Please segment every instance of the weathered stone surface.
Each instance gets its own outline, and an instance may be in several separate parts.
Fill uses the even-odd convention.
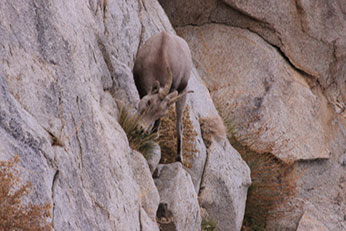
[[[306,158],[323,157],[332,157],[327,161],[315,160],[296,164],[302,177],[298,188],[299,194],[291,204],[295,206],[302,202],[310,201],[314,204],[319,212],[317,219],[330,230],[343,230],[345,225],[343,211],[346,207],[343,202],[344,178],[343,157],[345,149],[345,118],[346,86],[344,81],[346,72],[345,57],[346,50],[345,41],[345,7],[342,1],[287,1],[283,2],[271,1],[239,1],[235,0],[175,1],[159,0],[174,25],[178,28],[178,34],[191,38],[196,42],[190,42],[191,49],[199,52],[200,57],[205,56],[201,61],[198,57],[195,63],[199,72],[211,91],[226,85],[221,77],[231,73],[233,78],[240,79],[238,83],[232,79],[231,85],[224,90],[234,89],[241,93],[231,106],[237,108],[233,113],[237,113],[239,100],[244,102],[246,98],[258,89],[258,79],[264,79],[257,75],[258,70],[266,66],[269,74],[274,68],[282,66],[277,56],[286,56],[288,61],[286,66],[293,66],[287,74],[286,67],[280,68],[279,73],[271,72],[274,77],[291,76],[295,81],[300,82],[300,89],[306,89],[302,100],[303,104],[292,102],[292,97],[286,95],[298,95],[296,91],[291,92],[293,86],[276,92],[277,97],[271,98],[273,103],[277,104],[276,99],[286,99],[284,103],[286,110],[279,109],[278,114],[261,119],[266,124],[271,124],[276,128],[265,131],[277,137],[272,144],[278,148],[265,150],[274,153],[286,146],[284,140],[288,138],[287,143],[291,143],[292,139],[300,143],[293,151],[299,149],[302,153],[311,152]],[[225,29],[223,34],[207,37],[208,32],[198,27],[210,23],[221,24],[246,29],[255,33],[264,39],[263,43],[268,42],[267,46],[259,47],[257,42],[253,43],[253,48],[245,49],[246,44],[252,43],[254,39],[243,38],[245,45],[230,47],[234,40],[242,40],[237,36],[233,37],[226,35],[227,31],[237,29]],[[282,229],[295,230],[299,220],[305,210],[300,206],[279,221],[269,221],[272,230]],[[298,124],[309,122],[304,126],[297,126],[305,135],[298,137],[292,134],[277,134],[278,129],[284,128],[289,130],[296,129],[288,126],[286,122]],[[262,54],[267,54],[270,44],[282,50],[268,61]],[[262,138],[263,131],[261,127],[250,127],[249,134],[256,139]],[[256,151],[264,148],[263,143],[246,141]],[[244,89],[245,81],[243,72],[250,73],[251,83],[247,82],[249,89]],[[237,120],[244,117],[248,118],[248,110],[238,111]],[[253,105],[260,104],[265,107],[260,95],[253,98]],[[253,57],[257,49],[265,49],[252,60],[243,61],[249,56]],[[282,119],[282,114],[288,112],[292,121]],[[316,147],[313,140],[317,131],[319,143]],[[206,26],[213,32],[208,34],[215,34],[217,29],[212,29],[213,24]],[[307,107],[313,116],[308,116],[303,106]],[[286,152],[290,156],[292,149],[288,148]],[[296,68],[306,73],[292,71]],[[248,109],[252,109],[250,100]],[[302,110],[296,110],[299,104]],[[330,110],[329,105],[332,105],[334,110]],[[329,179],[338,179],[333,182]]]
[[[175,163],[163,165],[159,165],[155,178],[155,183],[159,191],[160,197],[160,204],[157,216],[160,221],[168,228],[162,230],[171,230],[167,227],[175,227],[176,231],[183,230],[200,230],[201,224],[200,208],[199,207],[196,193],[190,176],[183,168],[181,163]]]
[[[335,220],[336,223],[335,223],[333,228],[329,226],[329,227],[324,224],[326,220],[326,217],[334,217],[334,214],[322,213],[312,204],[308,202],[305,206],[305,210],[299,221],[298,225],[296,230],[299,231],[309,230],[316,231],[343,230],[344,230],[346,226],[345,227],[344,221],[340,220]]]
[[[344,153],[341,157],[340,155],[339,161],[340,165],[344,167],[346,167],[346,149]]]
[[[151,174],[153,174],[159,164],[161,157],[161,150],[160,146],[156,143],[155,144],[154,142],[153,147],[148,157],[147,156],[147,160]]]
[[[226,85],[221,77],[231,73],[234,86],[228,86],[225,90],[234,89],[241,93],[231,106],[238,108],[232,113],[236,114],[239,109],[238,101],[243,102],[256,91],[265,92],[257,87],[262,84],[257,81],[264,78],[256,73],[262,73],[264,67],[268,67],[266,73],[271,73],[269,80],[273,77],[282,79],[270,87],[269,91],[273,91],[283,81],[289,83],[283,76],[290,76],[294,81],[287,89],[278,88],[271,100],[274,105],[283,105],[286,110],[279,109],[276,115],[259,119],[268,124],[274,125],[274,129],[266,132],[277,137],[273,142],[274,149],[265,151],[276,152],[285,147],[287,143],[296,142],[301,143],[296,147],[294,143],[293,151],[299,149],[302,153],[311,152],[305,158],[324,157],[330,156],[330,160],[299,161],[296,166],[301,177],[297,195],[293,202],[293,213],[289,212],[279,220],[270,221],[271,230],[296,230],[300,219],[305,211],[300,205],[296,207],[299,203],[311,202],[317,208],[318,214],[313,216],[329,230],[346,230],[344,218],[345,205],[343,197],[345,188],[344,163],[346,132],[345,110],[346,94],[346,64],[345,60],[346,48],[346,21],[345,17],[346,5],[343,0],[332,1],[324,0],[271,1],[207,0],[197,1],[159,0],[175,27],[181,28],[178,33],[199,42],[190,43],[191,48],[200,53],[200,57],[205,56],[201,61],[198,57],[196,64],[199,72],[212,91]],[[237,29],[225,29],[223,33],[207,37],[208,32],[197,27],[207,24],[213,35],[217,33],[211,23],[227,26],[241,28],[255,33],[263,38],[261,44],[267,42],[267,46],[260,45],[252,38],[256,35],[242,37],[225,35],[228,31]],[[258,140],[267,137],[260,136],[263,132],[262,127],[246,127],[252,137]],[[277,130],[283,128],[287,131],[292,129],[305,130],[300,138],[291,133],[278,134]],[[267,95],[262,103],[262,95],[257,95],[249,105],[248,109],[255,108],[250,104],[265,106]],[[263,142],[248,142],[254,150],[264,150]],[[269,60],[264,57],[270,53],[267,48],[273,45],[269,50],[281,50]],[[237,121],[241,117],[249,118],[249,111],[238,111]],[[277,56],[285,56],[290,70],[282,66],[282,58],[278,59]],[[295,128],[289,127],[291,123],[309,125]],[[281,118],[284,113],[289,113],[291,119]],[[292,101],[295,97],[307,107],[302,109],[302,103]],[[245,78],[244,72],[249,73],[250,83]],[[237,43],[232,40],[243,40],[245,45]],[[320,144],[314,145],[316,135]],[[279,73],[272,71],[280,66]],[[306,92],[298,98],[303,88]],[[234,47],[229,44],[237,44],[240,48]],[[291,154],[291,147],[285,153]],[[297,73],[294,68],[303,71]],[[254,60],[247,60],[248,55]],[[247,49],[245,44],[252,45]],[[263,49],[262,53],[255,52]],[[248,84],[249,88],[242,88]],[[301,109],[297,110],[297,104]]]
[[[235,226],[236,227],[240,228],[243,218],[247,188],[250,182],[250,172],[248,167],[235,150],[230,145],[226,137],[222,137],[223,147],[214,144],[219,148],[206,149],[205,142],[202,137],[202,131],[199,123],[202,118],[208,118],[219,117],[217,110],[213,104],[207,88],[203,82],[198,76],[197,72],[194,68],[189,84],[189,89],[195,92],[188,95],[188,104],[190,108],[190,114],[191,120],[195,127],[197,134],[195,147],[197,148],[198,152],[192,163],[192,168],[185,170],[190,174],[197,193],[200,191],[200,187],[206,187],[216,189],[213,192],[217,193],[218,186],[229,193],[218,196],[216,200],[219,202],[225,200],[230,204],[228,209],[224,208],[222,203],[208,207],[208,213],[211,212],[210,216],[224,225],[227,225],[230,219],[230,223],[234,222]],[[219,172],[219,174],[226,176],[226,180],[220,175],[221,179],[231,184],[216,184],[210,181],[204,182],[207,166],[213,165],[215,167],[222,162],[234,167],[226,168],[222,168],[223,173]],[[215,163],[206,163],[208,156],[218,156],[219,159],[212,159]],[[222,221],[221,215],[226,217],[227,221]],[[232,201],[230,197],[240,199],[237,201]],[[234,214],[225,214],[230,211],[234,212]],[[234,173],[234,168],[237,169],[237,173]],[[229,182],[230,178],[233,183]],[[236,185],[240,187],[235,187]]]
[[[198,76],[197,71],[193,68],[192,75],[189,81],[188,90],[194,91],[194,93],[188,95],[187,99],[187,103],[190,108],[190,118],[193,125],[197,134],[196,138],[195,145],[197,152],[192,160],[192,168],[186,169],[190,174],[195,187],[196,192],[198,194],[201,182],[201,178],[205,164],[207,154],[206,153],[206,148],[203,140],[199,123],[200,118],[206,115],[213,114],[217,113],[209,93],[206,88],[203,84],[202,80]]]
[[[251,183],[250,175],[250,171],[245,162],[241,158],[239,153],[227,142],[226,143],[226,138],[219,142],[213,141],[207,151],[208,156],[203,176],[199,198],[200,206],[207,211],[209,217],[216,222],[219,230],[240,230],[241,228],[244,215],[247,190]]]
[[[304,78],[297,72],[281,57],[279,53],[258,36],[245,30],[219,25],[209,25],[198,27],[187,27],[177,30],[188,42],[201,73],[212,92],[214,99],[219,99],[219,108],[224,107],[227,111],[234,127],[235,136],[244,144],[261,153],[269,151],[281,159],[289,160],[328,158],[330,153],[325,145],[324,130],[320,123],[323,112],[321,108],[325,105],[311,91]]]
[[[174,27],[178,27],[187,25],[191,24],[198,25],[210,22],[210,15],[215,9],[217,5],[217,0],[203,0],[195,1],[173,0],[175,1],[167,0],[158,0],[164,9],[171,22]]]
[[[52,203],[52,219],[54,230],[157,230],[153,217],[156,213],[157,203],[157,193],[150,177],[149,169],[141,156],[130,149],[126,136],[117,121],[119,101],[135,110],[138,98],[131,72],[138,48],[148,38],[157,32],[164,30],[174,32],[167,17],[158,3],[150,0],[106,1],[90,0],[82,3],[76,0],[64,1],[50,1],[38,0],[33,2],[4,0],[0,4],[0,160],[7,159],[15,154],[19,154],[24,177],[33,183],[33,192],[31,199],[36,203]],[[190,171],[194,184],[191,188],[191,180],[184,170],[179,170],[181,177],[189,181],[189,193],[196,199],[206,158],[206,149],[202,139],[198,121],[201,116],[217,115],[208,92],[194,69],[189,88],[196,92],[188,95],[188,100],[191,110],[191,118],[198,134],[195,146],[199,152]],[[197,211],[193,230],[199,230],[200,218]],[[198,209],[198,204],[194,202],[194,209]]]
[[[278,220],[269,221],[268,226],[273,230],[285,228],[288,230],[296,230],[298,221],[302,217],[304,213],[307,213],[315,218],[329,230],[346,230],[345,216],[346,206],[346,196],[345,191],[346,187],[345,168],[339,161],[346,148],[345,139],[346,141],[346,121],[342,122],[339,118],[334,118],[334,122],[328,125],[330,129],[327,134],[334,138],[329,142],[329,146],[331,153],[331,158],[328,160],[318,160],[296,163],[296,168],[301,177],[298,181],[297,194],[288,205],[288,209],[294,208],[292,211],[288,210],[288,215]],[[301,204],[302,202],[304,206],[296,206]]]
[[[345,9],[343,0],[332,2],[326,0],[312,1],[287,1],[283,2],[267,1],[266,2],[252,1],[245,3],[238,0],[224,0],[225,3],[234,9],[244,13],[252,18],[268,25],[281,40],[280,47],[294,64],[294,65],[312,75],[319,77],[327,77],[331,63],[334,62],[333,51],[333,41],[340,40],[334,45],[341,46],[345,46],[346,41],[343,37],[346,31],[345,29],[346,21],[343,17]],[[261,34],[262,30],[254,30]]]
[[[296,164],[298,173],[301,177],[298,183],[298,194],[289,203],[293,212],[287,212],[285,216],[268,222],[268,230],[295,230],[301,217],[305,211],[302,205],[306,202],[312,203],[319,211],[318,220],[330,230],[343,230],[345,225],[343,221],[345,204],[343,200],[344,180],[344,170],[340,162],[345,149],[345,127],[346,122],[343,114],[331,109],[327,101],[328,95],[323,91],[306,79],[305,75],[292,68],[291,64],[281,57],[281,53],[255,34],[242,29],[215,24],[210,24],[201,26],[189,26],[178,28],[178,33],[187,40],[191,48],[197,69],[218,103],[221,109],[228,108],[232,123],[235,127],[234,132],[238,140],[258,152],[270,152],[284,160],[312,159],[308,161],[300,161]],[[330,157],[329,161],[317,160]]]
[[[132,79],[131,68],[140,40],[140,33],[143,27],[150,33],[155,26],[151,24],[141,25],[138,13],[138,1],[107,1],[104,6],[98,1],[90,1],[82,3],[78,1],[34,1],[0,1],[0,81],[1,85],[0,104],[0,156],[2,160],[16,154],[20,155],[23,172],[33,184],[32,200],[36,203],[50,202],[52,204],[53,224],[55,230],[140,230],[140,189],[127,162],[127,155],[131,155],[126,136],[116,120],[117,105],[108,90],[129,85],[116,82],[117,77]],[[151,216],[156,216],[155,211],[151,211]],[[104,49],[108,52],[109,57],[104,53]],[[126,93],[133,97],[130,90]],[[148,17],[147,12],[141,12]]]
[[[318,220],[330,230],[344,230],[343,213],[346,204],[342,202],[344,186],[344,170],[340,161],[345,149],[345,120],[343,115],[334,115],[325,98],[318,90],[310,88],[302,74],[298,72],[272,47],[257,35],[242,29],[213,24],[203,26],[178,28],[178,33],[188,41],[198,70],[221,109],[227,108],[234,127],[234,134],[241,142],[257,152],[271,152],[281,159],[286,160],[313,159],[310,161],[297,162],[297,170],[301,178],[298,185],[298,195],[290,203],[294,209],[281,218],[268,222],[268,230],[282,229],[295,230],[304,211],[301,202],[312,202],[319,212]],[[325,158],[330,157],[332,159],[324,161],[314,159]],[[331,182],[330,179],[338,179]]]
[[[156,219],[153,219],[148,216],[146,212],[142,207],[140,210],[140,222],[141,220],[140,226],[140,230],[145,231],[158,231],[160,230],[157,223],[156,224]]]
[[[344,0],[331,1],[325,0],[317,0],[277,1],[273,0],[267,1],[214,0],[192,1],[174,0],[176,1],[160,0],[160,2],[175,27],[182,27],[188,25],[201,25],[209,23],[215,23],[228,25],[246,29],[255,32],[271,44],[279,48],[294,66],[315,78],[312,82],[317,87],[322,84],[323,91],[327,98],[333,105],[337,113],[344,113],[346,98],[346,84],[343,80],[346,72],[345,56],[346,52],[346,20],[344,16],[346,11]]]
[[[33,184],[33,192],[30,199],[35,203],[39,204],[50,203],[54,202],[50,196],[52,184],[56,171],[56,167],[53,161],[54,157],[51,145],[50,144],[51,141],[49,135],[44,130],[30,114],[26,112],[10,93],[8,90],[7,83],[0,72],[0,160],[7,160],[15,155],[19,155],[20,159],[19,165],[22,167],[18,170],[23,170],[21,173],[21,177],[22,183],[29,182],[40,182],[40,184]]]
[[[156,215],[156,211],[157,211],[160,199],[159,193],[156,187],[146,160],[141,153],[137,152],[138,151],[134,151],[129,155],[127,157],[129,161],[129,165],[133,173],[133,177],[136,181],[140,189],[140,203],[143,208],[146,212],[147,216],[148,216],[155,221]]]
[[[306,213],[305,212],[301,219],[298,226],[297,231],[307,231],[305,230],[314,231],[327,231],[328,229],[315,218]]]

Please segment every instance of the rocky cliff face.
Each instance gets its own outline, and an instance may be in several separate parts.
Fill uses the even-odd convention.
[[[154,181],[146,160],[138,152],[131,150],[125,133],[117,121],[119,110],[117,102],[121,101],[134,110],[138,99],[131,72],[138,49],[151,35],[163,30],[175,33],[168,19],[158,2],[154,1],[121,0],[57,1],[14,1],[6,0],[0,2],[0,160],[6,160],[18,153],[20,159],[20,170],[22,178],[33,183],[33,192],[28,199],[35,203],[51,203],[51,221],[55,230],[159,230],[156,214],[162,210],[174,219],[167,227],[177,230],[199,230],[201,221],[200,208],[197,198],[202,185],[206,193],[202,201],[209,216],[217,221],[221,227],[226,227],[230,230],[239,230],[243,219],[247,188],[250,184],[249,169],[236,150],[232,148],[224,136],[221,140],[212,140],[212,146],[207,148],[202,137],[199,122],[201,118],[218,115],[207,89],[195,69],[192,74],[189,88],[195,92],[188,97],[191,119],[197,134],[195,146],[198,150],[191,169],[186,170],[180,164],[164,165]],[[217,209],[225,203],[229,205],[226,210]],[[222,190],[221,196],[216,190]]]
[[[346,198],[346,121],[345,117],[346,87],[346,5],[343,0],[333,1],[322,0],[314,1],[247,1],[227,0],[177,1],[159,0],[164,10],[157,1],[135,0],[43,1],[5,0],[0,2],[0,160],[6,160],[17,154],[20,158],[20,175],[23,180],[33,182],[33,189],[28,201],[51,204],[51,221],[55,230],[165,230],[199,230],[202,217],[215,220],[220,230],[240,230],[243,218],[247,189],[250,183],[249,170],[237,151],[231,146],[225,136],[205,140],[200,122],[207,118],[220,118],[212,102],[220,102],[232,121],[234,128],[233,134],[237,141],[257,153],[268,153],[285,162],[293,162],[298,176],[297,194],[283,207],[284,215],[268,222],[268,230],[346,230]],[[188,96],[190,118],[197,135],[194,146],[198,150],[192,160],[192,168],[187,169],[178,164],[159,165],[153,179],[153,163],[150,170],[142,155],[130,148],[126,135],[118,122],[119,102],[123,102],[134,112],[138,98],[131,71],[139,47],[152,35],[163,30],[175,33],[171,23],[176,31],[188,41],[193,54],[195,65],[188,87],[195,92]]]
[[[299,176],[296,196],[288,203],[293,209],[284,208],[284,215],[274,220],[268,220],[268,230],[346,230],[346,195],[345,166],[344,161],[346,153],[346,116],[345,112],[346,92],[346,1],[329,1],[325,0],[313,1],[248,1],[226,0],[178,1],[159,0],[178,33],[185,38],[191,47],[196,67],[212,94],[214,100],[224,106],[234,127],[233,135],[241,144],[258,153],[269,153],[286,162],[294,162]]]

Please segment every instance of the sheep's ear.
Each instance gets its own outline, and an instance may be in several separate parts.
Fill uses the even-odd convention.
[[[174,95],[170,96],[171,94],[172,94],[172,93],[167,96],[167,97],[169,96],[171,97],[169,99],[169,103],[170,105],[176,102],[182,97],[189,93],[193,93],[195,92],[191,90],[189,91],[185,91],[182,93],[178,95],[178,93]],[[175,92],[177,92],[176,90]]]
[[[166,96],[165,99],[166,100],[168,101],[168,105],[170,105],[176,102],[178,97],[179,97],[178,94],[178,93],[176,90]]]
[[[159,81],[156,80],[153,86],[151,94],[157,94],[158,93],[160,89],[160,85]]]

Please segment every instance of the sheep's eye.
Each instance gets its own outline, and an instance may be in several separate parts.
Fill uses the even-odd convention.
[[[147,106],[150,106],[151,105],[151,101],[149,101],[151,100],[147,101]]]

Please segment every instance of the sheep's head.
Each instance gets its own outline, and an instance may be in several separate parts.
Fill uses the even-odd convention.
[[[156,80],[150,93],[142,98],[139,103],[138,111],[141,116],[140,125],[144,130],[150,131],[153,126],[155,121],[167,114],[169,107],[179,99],[183,95],[178,95],[178,91],[169,92],[172,84],[172,76],[169,72],[169,77],[167,82],[163,88],[160,88],[160,83]]]

